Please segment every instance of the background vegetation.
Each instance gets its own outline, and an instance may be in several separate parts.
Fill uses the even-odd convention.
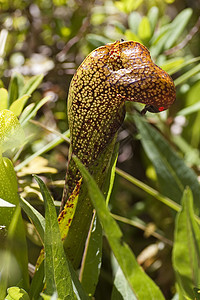
[[[18,117],[25,134],[23,139],[18,126],[12,138],[13,142],[5,147],[1,145],[1,152],[12,160],[17,173],[19,193],[44,216],[44,206],[39,187],[32,175],[38,173],[52,193],[57,210],[61,199],[68,154],[68,144],[59,133],[69,138],[66,110],[66,100],[71,79],[77,68],[88,53],[98,46],[121,39],[139,41],[148,47],[155,62],[169,73],[174,79],[177,90],[177,100],[168,111],[157,115],[147,113],[148,126],[132,112],[136,108],[141,110],[141,105],[128,103],[126,119],[119,133],[120,148],[115,179],[109,205],[114,218],[118,220],[124,239],[130,246],[144,270],[161,289],[166,299],[179,296],[180,300],[186,294],[190,299],[194,298],[193,288],[200,288],[199,269],[199,222],[195,216],[192,208],[192,198],[194,198],[194,212],[199,215],[200,188],[198,183],[200,162],[199,153],[200,137],[199,133],[200,123],[200,37],[198,32],[200,25],[200,1],[122,0],[116,1],[48,0],[28,1],[16,0],[8,1],[1,0],[0,37],[0,87],[0,109],[8,108]],[[100,275],[95,294],[95,299],[111,299],[111,293],[114,299],[136,299],[121,292],[121,298],[112,291],[116,264],[107,241],[104,237],[102,264]],[[23,210],[23,219],[26,230],[29,263],[35,266],[42,244],[34,226]],[[8,270],[9,275],[8,286],[15,286],[19,281],[13,267],[12,271]],[[176,214],[180,209],[182,195],[187,185],[193,191],[193,197],[189,189],[184,192],[182,213],[177,218]],[[5,248],[5,233],[1,227],[2,249]],[[9,232],[9,242],[6,247],[11,247],[13,234],[12,227]],[[24,145],[16,150],[16,143],[22,139]],[[179,242],[186,240],[186,245],[179,248]],[[172,263],[172,253],[174,234],[176,243],[174,247]],[[190,261],[183,263],[184,259],[192,254]],[[0,222],[5,211],[2,204]],[[190,224],[185,230],[181,224]],[[2,290],[7,285],[1,283]],[[5,135],[0,141],[5,142]],[[17,105],[12,104],[18,99]],[[196,233],[191,237],[190,232]],[[189,245],[191,249],[187,252]]]

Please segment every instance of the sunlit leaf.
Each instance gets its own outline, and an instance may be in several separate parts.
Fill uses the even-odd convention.
[[[4,88],[0,88],[0,110],[7,109],[8,103],[8,93],[6,89]]]
[[[9,109],[17,116],[19,116],[21,113],[27,101],[30,96],[28,95],[23,95],[23,96],[16,100],[12,103]]]
[[[5,299],[6,300],[30,300],[30,299],[26,291],[21,288],[17,287],[10,287],[12,288],[8,288],[8,294]]]
[[[3,109],[5,110],[0,111],[0,151],[3,152],[9,149],[15,148],[17,147],[23,142],[24,138],[24,133],[22,128],[17,118],[14,114],[13,112]]]
[[[148,40],[151,36],[151,28],[150,23],[148,17],[144,16],[141,21],[138,28],[138,33],[139,37],[143,40]]]

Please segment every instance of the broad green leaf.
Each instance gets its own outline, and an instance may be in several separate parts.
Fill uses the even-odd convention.
[[[45,219],[34,207],[30,205],[30,203],[26,201],[26,200],[21,197],[20,198],[20,205],[21,207],[27,215],[32,221],[36,228],[40,236],[42,243],[44,243],[44,239],[45,223]]]
[[[8,95],[8,93],[6,89],[4,88],[0,88],[0,110],[7,109]]]
[[[154,166],[156,171],[161,192],[166,196],[178,203],[180,203],[182,196],[184,190],[186,186],[190,187],[193,193],[194,198],[195,212],[198,214],[200,211],[200,186],[198,182],[197,177],[193,170],[186,166],[183,160],[177,155],[173,149],[157,130],[147,123],[145,119],[136,114],[134,114],[133,118],[140,134],[142,144],[147,155],[151,161]]]
[[[112,268],[114,272],[114,284],[112,292],[111,300],[137,300],[125,277],[114,256],[112,256],[112,261],[111,259],[112,264]]]
[[[195,219],[193,207],[193,199],[191,190],[188,187],[183,194],[182,203],[182,210],[177,214],[175,230],[175,236],[172,259],[173,257],[173,264],[177,279],[180,290],[184,297],[194,299],[194,295],[193,288],[200,285],[200,229]]]
[[[17,118],[14,114],[14,113],[8,110],[4,110],[0,111],[0,152],[2,153],[7,150],[10,149],[18,147],[23,141],[24,139],[24,132]]]
[[[190,8],[188,8],[181,11],[172,22],[171,25],[171,29],[170,34],[165,44],[165,49],[169,49],[170,48],[175,44],[185,28],[189,21],[192,15],[192,9]]]
[[[9,109],[17,116],[19,116],[21,113],[27,101],[30,96],[28,95],[23,95],[23,96],[14,101],[11,105]]]
[[[177,86],[181,84],[192,77],[193,76],[200,72],[200,64],[199,64],[195,66],[191,69],[182,75],[178,77],[178,78],[174,80],[175,85]]]
[[[26,291],[21,288],[17,287],[10,287],[12,288],[8,288],[8,294],[5,299],[6,300],[30,300],[30,299]]]
[[[44,200],[45,206],[45,233],[44,237],[45,259],[45,271],[46,285],[45,294],[52,295],[56,290],[59,297],[64,300],[67,299],[74,299],[74,295],[73,291],[71,278],[68,265],[67,259],[65,255],[62,242],[55,208],[52,197],[50,196],[49,192],[46,187],[42,181],[39,177],[35,176],[35,178],[39,185]]]
[[[151,35],[151,28],[150,23],[148,17],[144,16],[141,21],[138,28],[138,33],[139,37],[143,40],[147,40],[150,39]]]
[[[28,280],[28,268],[27,247],[26,242],[24,225],[22,219],[21,212],[19,206],[19,200],[17,182],[16,175],[12,163],[8,158],[4,158],[0,155],[0,198],[14,205],[14,207],[0,207],[0,225],[5,227],[7,233],[8,233],[6,240],[4,236],[0,236],[0,248],[3,247],[6,241],[11,244],[10,251],[12,257],[16,261],[22,275],[23,282],[21,286],[27,289],[29,285]],[[15,211],[19,211],[19,215],[15,215]],[[11,232],[11,226],[12,223],[14,224],[12,227],[14,227]],[[17,285],[17,282],[13,283]]]
[[[150,278],[146,275],[142,269],[138,264],[136,259],[133,253],[127,244],[123,240],[123,236],[121,231],[119,227],[108,211],[103,195],[99,189],[96,183],[92,177],[86,169],[80,162],[77,157],[73,157],[80,170],[87,185],[89,194],[93,204],[96,210],[103,229],[113,252],[117,261],[123,272],[125,277],[129,283],[134,293],[138,299],[164,299],[163,295],[159,289]]]
[[[82,261],[81,271],[80,276],[80,280],[84,289],[90,297],[94,295],[99,276],[100,271],[101,267],[102,253],[102,229],[98,219],[96,215],[94,215],[93,218],[90,228],[90,229],[86,244],[84,257]]]
[[[44,75],[42,74],[38,75],[37,75],[30,78],[25,84],[19,95],[19,97],[21,97],[26,94],[29,95],[31,95],[36,89],[40,84],[42,82]]]

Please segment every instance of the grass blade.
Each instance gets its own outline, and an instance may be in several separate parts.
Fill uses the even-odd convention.
[[[134,114],[135,123],[140,133],[143,146],[146,153],[149,158],[154,166],[156,171],[161,192],[164,195],[176,202],[180,204],[183,192],[186,186],[189,186],[193,192],[195,209],[196,214],[198,215],[200,211],[200,186],[198,182],[197,177],[194,171],[188,167],[186,165],[182,159],[178,156],[172,148],[167,142],[161,135],[160,133],[151,126],[142,118],[138,115]]]
[[[20,198],[20,205],[21,207],[27,215],[32,221],[35,226],[36,229],[40,236],[42,242],[44,245],[44,239],[45,223],[45,219],[34,207],[30,205],[30,203],[26,201],[26,200],[21,197]]]
[[[134,255],[127,244],[123,240],[122,232],[115,221],[110,214],[106,206],[105,200],[103,196],[96,183],[84,166],[80,162],[77,157],[73,157],[74,160],[78,166],[87,184],[89,194],[93,204],[97,212],[100,221],[109,243],[112,250],[122,270],[134,293],[138,299],[164,299],[163,295],[159,289],[147,275],[146,275],[138,264]]]

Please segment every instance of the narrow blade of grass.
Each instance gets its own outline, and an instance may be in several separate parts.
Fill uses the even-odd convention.
[[[87,184],[89,194],[105,233],[111,248],[125,277],[129,283],[133,291],[134,295],[140,299],[164,299],[163,295],[159,289],[150,278],[146,275],[138,264],[136,259],[133,253],[127,244],[123,240],[123,236],[121,231],[117,224],[110,214],[106,206],[105,200],[95,181],[94,180],[86,169],[76,157],[73,157],[74,160],[78,166]]]

